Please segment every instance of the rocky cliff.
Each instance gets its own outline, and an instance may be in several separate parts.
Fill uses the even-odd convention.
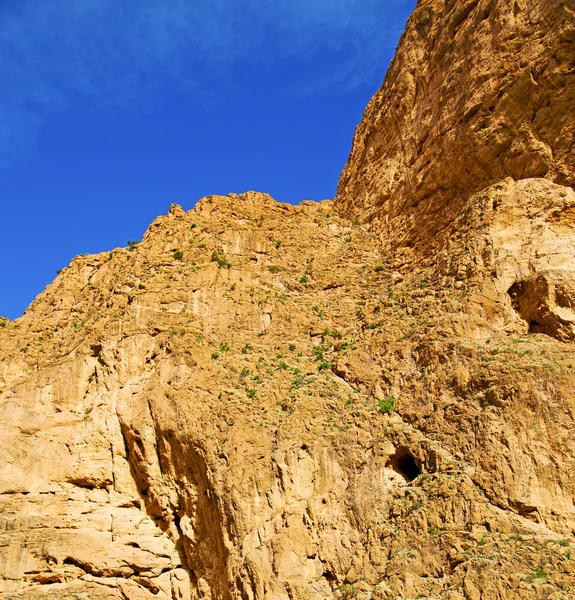
[[[420,0],[408,23],[382,88],[374,95],[355,134],[352,152],[339,183],[338,206],[345,215],[370,226],[383,242],[393,239],[393,245],[432,249],[452,231],[455,219],[473,194],[508,177],[519,179],[544,177],[561,185],[573,186],[575,179],[575,51],[575,2],[563,0]]]
[[[411,18],[385,82],[368,107],[334,201],[288,206],[257,193],[203,198],[189,213],[174,205],[151,225],[140,244],[95,256],[76,257],[17,321],[0,320],[0,590],[11,600],[59,599],[189,600],[297,600],[326,598],[486,600],[575,598],[575,279],[575,206],[573,144],[573,6],[568,2],[447,1],[423,0]]]

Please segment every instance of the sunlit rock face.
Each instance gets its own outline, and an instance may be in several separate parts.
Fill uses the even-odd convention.
[[[544,177],[561,185],[572,186],[575,181],[575,52],[575,7],[565,0],[421,0],[410,19],[382,87],[373,97],[355,134],[351,154],[340,180],[337,201],[341,213],[367,224],[385,242],[390,241],[395,246],[414,246],[422,250],[437,247],[470,197],[476,192],[508,177],[517,179]]]
[[[239,600],[393,599],[498,600],[575,598],[575,346],[575,193],[573,189],[573,9],[568,2],[445,2],[421,1],[409,22],[384,85],[367,107],[336,200],[288,206],[260,193],[205,197],[188,213],[176,205],[152,223],[139,244],[94,256],[77,256],[15,322],[0,318],[0,593],[8,599]]]

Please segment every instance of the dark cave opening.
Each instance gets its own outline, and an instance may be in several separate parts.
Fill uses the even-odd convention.
[[[513,309],[518,313],[521,314],[519,302],[519,298],[520,298],[523,292],[523,282],[516,282],[508,289],[507,293],[510,298]]]
[[[520,318],[527,323],[529,334],[542,334],[559,339],[557,335],[556,319],[549,320],[549,315],[542,314],[541,307],[544,303],[548,290],[545,284],[545,279],[540,277],[535,281],[520,281],[515,283],[508,289],[507,293],[511,301],[511,305]],[[566,303],[570,300],[559,294],[561,302]],[[542,316],[545,316],[547,323],[542,323],[537,320]]]
[[[409,451],[405,450],[397,453],[389,458],[388,464],[394,471],[404,477],[408,481],[414,481],[421,473],[421,468],[413,456]]]
[[[329,583],[333,584],[337,582],[337,579],[333,572],[329,571],[324,571],[322,575]]]

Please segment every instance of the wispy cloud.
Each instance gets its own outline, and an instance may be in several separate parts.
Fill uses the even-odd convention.
[[[396,42],[406,17],[415,4],[415,0],[155,0],[19,0],[0,4],[0,165],[17,159],[28,152],[45,120],[70,109],[78,103],[88,103],[99,109],[151,104],[156,92],[165,85],[176,85],[182,91],[193,91],[195,96],[205,99],[218,92],[238,64],[269,69],[278,61],[305,61],[321,53],[333,53],[344,57],[329,73],[317,73],[314,89],[332,85],[358,86],[381,70],[381,60]]]

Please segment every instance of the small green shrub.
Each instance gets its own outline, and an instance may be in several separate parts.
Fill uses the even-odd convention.
[[[173,254],[173,258],[176,260],[182,260],[184,255],[183,256],[183,252],[179,250],[175,250]]]
[[[352,600],[357,597],[358,592],[353,585],[349,584],[343,584],[336,589],[340,592],[340,600]]]
[[[346,236],[344,239],[344,240],[346,243],[350,243],[352,240],[351,236]]]
[[[294,344],[290,344],[289,347],[288,346],[290,352],[294,352],[296,349],[296,345]]]
[[[245,344],[245,345],[241,350],[242,354],[247,354],[251,347],[249,344]]]
[[[304,284],[305,284],[309,282],[309,278],[305,275],[302,275],[299,280],[299,283]]]
[[[194,229],[198,226],[197,225],[196,223],[192,223],[190,226],[190,230]]]
[[[282,240],[280,240],[278,239],[275,244],[275,248],[278,249],[279,249],[282,244]]]
[[[528,582],[532,582],[538,579],[542,579],[547,578],[548,574],[542,567],[543,566],[539,566],[536,570],[532,571],[527,577]]]
[[[380,272],[384,270],[384,266],[382,264],[378,264],[374,266],[374,271],[376,272]]]
[[[291,388],[294,389],[298,389],[302,386],[304,382],[304,378],[302,374],[298,373],[296,373],[293,378],[291,384]]]
[[[326,328],[323,332],[323,336],[326,337],[331,337],[335,339],[337,339],[341,337],[341,336],[337,330],[329,329],[331,328]]]
[[[318,369],[321,372],[327,370],[329,370],[331,367],[331,362],[327,361],[323,361],[319,364]]]
[[[230,347],[228,343],[224,341],[220,343],[220,351],[222,352],[229,351],[230,349]]]
[[[380,412],[389,414],[393,412],[394,408],[394,404],[395,400],[393,396],[388,396],[378,401],[378,409]]]
[[[269,266],[268,267],[268,271],[273,274],[274,274],[278,273],[280,269],[277,266],[271,265]]]
[[[378,328],[379,327],[377,323],[373,322],[375,323],[369,323],[366,327],[366,329],[370,330],[374,330]]]
[[[128,250],[130,250],[131,251],[135,249],[139,242],[135,240],[128,240],[127,244]]]
[[[216,262],[219,268],[231,268],[231,264],[224,253],[213,250],[211,257],[211,262]]]
[[[322,347],[318,346],[319,347],[315,347],[313,351],[314,353],[316,361],[317,360],[322,360],[324,357],[324,350]]]
[[[247,393],[248,398],[253,398],[255,397],[257,392],[256,391],[254,388],[251,388],[247,390],[246,395]]]
[[[213,359],[218,359],[220,355],[217,351],[213,351],[215,352],[212,352],[211,357]]]
[[[284,361],[280,361],[279,365],[278,363],[278,368],[281,370],[285,370],[289,367],[288,366]]]

